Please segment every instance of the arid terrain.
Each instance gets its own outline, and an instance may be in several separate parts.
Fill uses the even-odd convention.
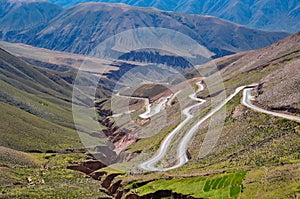
[[[0,72],[0,198],[113,198],[120,199],[195,198],[300,198],[300,156],[300,103],[300,32],[296,32],[299,6],[296,1],[275,3],[280,9],[270,0],[266,5],[259,1],[253,3],[228,1],[224,6],[223,1],[216,3],[220,8],[194,1],[186,2],[172,8],[161,1],[153,1],[151,5],[141,0],[141,7],[119,4],[74,1],[55,4],[47,1],[34,0],[30,1],[0,0]],[[205,13],[223,12],[232,9],[223,19],[195,14],[194,3]],[[278,11],[275,15],[288,16],[285,20],[273,22],[275,14],[269,13],[269,6]],[[239,19],[250,20],[243,22],[250,27],[223,20],[229,18],[236,23],[238,13],[243,13]],[[146,32],[134,32],[140,28],[146,28],[151,34],[141,34]],[[287,24],[292,24],[289,30],[292,34],[278,31],[287,29]],[[258,14],[258,9],[267,14],[264,18]],[[251,8],[253,13],[246,15],[245,11]],[[101,43],[111,36],[115,36],[106,43]],[[121,35],[128,30],[133,31],[128,35]],[[123,1],[128,4],[137,5],[133,2]],[[265,30],[257,30],[252,27],[260,27]]]

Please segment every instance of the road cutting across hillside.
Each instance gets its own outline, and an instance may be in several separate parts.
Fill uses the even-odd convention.
[[[253,100],[253,96],[251,96],[251,90],[258,84],[252,84],[254,85],[242,86],[237,88],[233,94],[228,97],[220,104],[216,107],[209,113],[205,116],[188,131],[182,139],[179,146],[177,153],[178,157],[177,157],[179,161],[174,166],[166,168],[161,168],[153,166],[164,157],[163,156],[167,153],[167,149],[171,143],[172,139],[175,135],[188,121],[194,117],[188,112],[197,105],[194,105],[183,110],[183,114],[186,114],[186,119],[178,125],[176,129],[169,134],[162,142],[158,151],[152,158],[144,162],[139,165],[142,169],[150,171],[166,171],[181,167],[188,162],[188,158],[186,152],[188,144],[193,136],[197,131],[200,126],[208,119],[217,112],[223,107],[234,97],[240,92],[243,91],[243,95],[242,104],[256,111],[263,113],[296,121],[300,122],[300,118],[296,116],[293,116],[275,112],[265,110],[256,106],[251,103],[251,100]],[[192,99],[200,102],[201,103],[205,102],[203,99],[196,98],[196,94],[188,96]],[[202,84],[198,83],[199,88],[198,92],[203,90]]]
[[[255,99],[254,98],[251,94],[251,90],[252,92],[253,88],[245,88],[243,92],[243,95],[242,104],[258,112],[259,112],[275,116],[295,121],[300,122],[300,118],[296,116],[284,114],[282,113],[274,112],[267,110],[263,109],[252,104],[251,101]]]
[[[174,95],[167,96],[169,97],[164,97],[159,100],[158,103],[153,103],[151,104],[148,98],[139,97],[135,97],[123,95],[120,95],[120,93],[117,93],[116,96],[121,97],[123,97],[131,99],[143,100],[145,104],[146,109],[145,112],[139,115],[140,118],[145,119],[150,118],[156,115],[162,111],[165,107],[167,103],[173,96]],[[132,111],[127,111],[123,113],[116,113],[112,116],[114,117],[118,117],[124,114],[129,114],[133,112],[134,112],[134,110]]]
[[[200,102],[196,104],[185,108],[181,113],[187,117],[164,139],[157,153],[150,159],[143,163],[139,165],[142,169],[150,171],[164,171],[173,169],[182,166],[180,165],[175,165],[174,167],[166,168],[158,168],[154,166],[153,165],[163,158],[166,153],[168,148],[171,143],[172,140],[179,131],[195,116],[190,113],[192,109],[206,102],[205,100],[196,97],[197,93],[203,91],[204,87],[201,82],[197,82],[199,83],[196,83],[199,88],[198,88],[197,92],[194,93],[188,96],[193,100]]]

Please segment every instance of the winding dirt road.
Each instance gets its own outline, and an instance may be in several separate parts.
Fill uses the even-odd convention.
[[[168,148],[171,143],[172,139],[180,129],[181,130],[183,126],[185,126],[187,122],[191,120],[194,116],[188,112],[196,106],[205,102],[205,100],[196,97],[196,93],[189,96],[192,99],[200,102],[200,103],[189,107],[183,110],[183,114],[186,115],[186,119],[177,126],[163,141],[157,153],[150,159],[144,162],[139,165],[142,169],[150,171],[166,171],[181,167],[188,162],[188,158],[186,154],[187,146],[193,136],[197,131],[201,124],[202,124],[209,118],[217,112],[224,106],[234,97],[243,90],[243,95],[242,104],[256,111],[263,113],[296,121],[300,122],[300,118],[298,117],[284,114],[265,110],[254,105],[250,101],[254,99],[251,95],[251,90],[258,85],[254,84],[253,85],[245,86],[238,87],[233,94],[228,97],[220,104],[204,117],[187,132],[181,141],[177,152],[178,156],[178,160],[179,160],[177,164],[171,167],[165,168],[159,168],[154,166],[157,162],[161,160],[166,153]],[[203,86],[200,82],[196,84],[200,87],[199,88],[198,92],[203,90]]]
[[[252,88],[246,88],[245,90],[244,88],[243,95],[242,104],[256,111],[267,114],[283,118],[290,120],[291,120],[295,121],[300,122],[300,118],[296,116],[289,115],[281,113],[274,112],[263,109],[252,104],[251,101],[255,99],[253,98],[255,97],[251,96],[251,91],[254,89]]]
[[[188,107],[183,110],[182,114],[186,116],[185,120],[184,120],[164,139],[157,153],[150,159],[143,163],[139,165],[139,167],[145,170],[152,171],[165,171],[173,169],[181,166],[183,165],[175,165],[174,167],[166,168],[158,168],[154,166],[153,165],[162,159],[166,153],[168,148],[171,143],[172,140],[177,133],[195,116],[189,113],[194,108],[202,104],[207,101],[196,97],[196,94],[204,90],[204,86],[199,81],[197,84],[199,88],[198,88],[197,92],[194,93],[189,96],[192,100],[198,101],[199,103]]]
[[[145,102],[145,106],[146,108],[145,112],[139,115],[140,118],[145,119],[150,118],[161,112],[165,107],[167,102],[171,99],[173,95],[171,95],[167,97],[162,98],[157,104],[150,104],[149,99],[147,98],[139,97],[135,97],[123,95],[120,95],[120,93],[117,93],[116,96],[121,97],[132,99],[142,100]],[[114,117],[118,117],[124,114],[129,114],[135,111],[133,110],[131,111],[127,111],[123,113],[117,113],[112,116]]]
[[[166,104],[173,95],[169,95],[171,96],[161,98],[159,102],[157,103],[159,104],[150,104],[148,99],[147,97],[146,104],[146,111],[142,114],[139,115],[140,118],[145,119],[150,118],[161,112],[164,108],[165,109]]]

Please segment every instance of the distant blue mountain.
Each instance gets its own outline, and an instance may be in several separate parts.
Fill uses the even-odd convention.
[[[165,28],[180,32],[188,36],[207,48],[218,57],[239,52],[261,48],[269,45],[289,35],[283,32],[269,32],[253,29],[220,19],[216,17],[205,17],[201,15],[193,15],[162,11],[156,9],[135,7],[122,4],[100,3],[87,3],[64,9],[57,5],[52,3],[38,0],[0,0],[0,39],[12,42],[17,42],[26,43],[31,45],[56,50],[84,54],[89,54],[93,48],[109,37],[113,36],[126,30],[131,30],[138,27],[150,27]],[[139,42],[138,37],[135,42]]]
[[[279,31],[296,32],[300,30],[300,0],[94,0],[96,2],[124,3],[135,6],[149,7],[153,7],[164,10],[193,14],[199,14],[210,15],[225,19],[239,24],[246,25],[253,28],[274,31]],[[65,7],[67,7],[81,3],[88,2],[92,2],[93,0],[50,0],[50,1]]]

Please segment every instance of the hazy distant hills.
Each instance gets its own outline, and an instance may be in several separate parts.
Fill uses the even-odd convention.
[[[114,35],[123,31],[139,27],[156,27],[167,28],[184,33],[213,52],[219,57],[225,55],[248,50],[261,48],[271,44],[289,35],[282,32],[266,32],[252,29],[214,17],[207,17],[199,15],[191,15],[160,11],[156,9],[133,7],[121,4],[93,3],[88,3],[75,6],[64,10],[56,5],[45,2],[24,2],[14,3],[2,0],[1,6],[3,11],[1,17],[0,38],[5,41],[26,43],[35,46],[51,49],[75,53],[88,54],[93,48],[106,39]]]
[[[190,1],[182,0],[177,1],[171,0],[131,0],[93,0],[99,2],[123,3],[136,6],[149,7],[154,7],[163,10],[195,14],[200,14],[211,15],[254,28],[266,30],[278,30],[292,32],[300,31],[300,2],[297,0],[256,0],[252,1],[246,0],[210,0],[206,1],[202,0],[188,0]],[[92,0],[50,0],[50,1],[66,7],[85,2],[89,2]]]
[[[16,32],[27,31],[31,31],[35,32],[39,30],[50,20],[62,12],[64,10],[59,6],[55,5],[48,2],[38,1],[14,1],[0,0],[0,21],[1,27],[0,38],[4,37],[8,39],[13,38]]]

